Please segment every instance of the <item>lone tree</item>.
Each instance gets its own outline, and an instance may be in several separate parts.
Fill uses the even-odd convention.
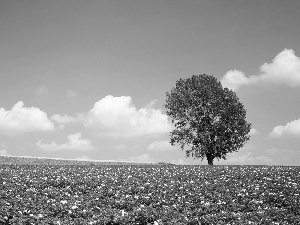
[[[176,87],[172,88],[170,93],[166,92],[166,102],[165,107],[168,115],[176,127],[170,134],[171,140],[170,142],[173,146],[176,143],[180,144],[183,151],[186,148],[186,157],[192,156],[194,159],[206,157],[209,165],[213,165],[214,158],[221,159],[226,159],[226,154],[236,151],[243,146],[250,138],[249,134],[252,125],[246,121],[246,111],[243,105],[239,100],[235,92],[227,88],[223,88],[221,82],[217,80],[214,76],[204,74],[202,75],[194,75],[190,78],[184,79],[179,79],[176,83]]]

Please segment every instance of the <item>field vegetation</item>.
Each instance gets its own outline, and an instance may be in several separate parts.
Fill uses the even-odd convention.
[[[52,163],[39,163],[39,165],[21,160],[0,165],[0,224],[146,224],[279,224],[300,224],[300,167],[270,166],[188,166],[141,164],[97,165],[93,164],[79,165],[73,162],[66,165]],[[2,162],[8,157],[1,157]]]

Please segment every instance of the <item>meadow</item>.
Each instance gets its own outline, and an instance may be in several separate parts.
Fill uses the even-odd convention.
[[[274,166],[182,166],[167,164],[133,164],[127,163],[103,164],[87,162],[83,163],[72,162],[64,163],[58,160],[48,160],[34,162],[24,159],[8,159],[8,157],[0,157],[0,224],[143,224],[247,224],[300,224],[300,167]]]

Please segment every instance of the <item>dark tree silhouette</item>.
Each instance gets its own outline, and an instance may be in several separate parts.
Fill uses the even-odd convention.
[[[182,149],[186,151],[186,157],[192,156],[194,159],[206,157],[209,165],[213,165],[214,158],[221,159],[226,159],[226,154],[237,151],[250,139],[249,133],[252,125],[246,121],[246,111],[243,104],[239,102],[239,100],[235,92],[227,88],[223,88],[221,82],[217,80],[214,76],[204,74],[202,75],[194,75],[190,78],[177,80],[175,87],[171,89],[170,93],[166,92],[166,102],[165,106],[167,115],[171,118],[176,128],[170,134],[171,142],[172,146],[176,143],[180,144]]]

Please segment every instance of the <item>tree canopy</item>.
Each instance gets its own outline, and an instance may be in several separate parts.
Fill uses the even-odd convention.
[[[235,92],[227,88],[223,88],[221,82],[217,80],[214,76],[204,74],[202,75],[194,75],[190,78],[184,79],[180,79],[176,82],[176,86],[166,93],[166,101],[165,106],[167,115],[171,118],[176,128],[170,134],[170,142],[173,146],[176,143],[180,144],[181,148],[186,151],[186,157],[192,157],[195,159],[199,158],[203,160],[206,156],[209,165],[213,165],[214,158],[221,159],[226,159],[227,153],[238,151],[250,138],[249,134],[252,125],[246,121],[246,111],[243,104],[239,100]]]

